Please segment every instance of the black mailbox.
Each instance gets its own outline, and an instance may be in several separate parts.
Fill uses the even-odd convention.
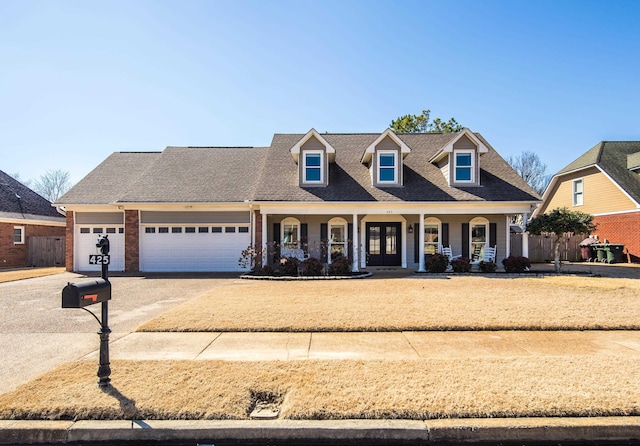
[[[108,280],[100,279],[82,283],[69,283],[64,288],[62,292],[62,308],[82,308],[100,302],[105,302],[111,299],[111,285]]]

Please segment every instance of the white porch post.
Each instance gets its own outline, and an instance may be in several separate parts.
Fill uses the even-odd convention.
[[[401,258],[402,268],[407,268],[407,257],[406,253],[407,247],[407,241],[406,243],[407,238],[406,233],[407,235],[407,225],[406,220],[401,223],[401,245],[402,253]]]
[[[267,243],[267,227],[268,229],[267,220],[267,214],[262,212],[262,234],[261,247],[263,250],[262,261],[262,265],[265,266],[267,265],[268,252]]]
[[[425,214],[421,213],[419,219],[420,217],[419,224],[419,250],[418,254],[419,258],[419,267],[418,272],[425,272],[424,247],[424,215]]]
[[[352,268],[352,272],[359,272],[359,267],[358,265],[359,261],[359,250],[360,246],[358,232],[358,215],[353,213],[353,232],[352,237],[353,251]]]
[[[528,258],[529,256],[529,245],[528,243],[529,235],[526,229],[529,216],[530,215],[526,212],[523,216],[522,235],[523,233],[522,240],[522,256]]]
[[[506,242],[505,257],[507,257],[511,255],[511,217],[508,215],[505,216],[506,230]],[[496,251],[496,263],[498,263],[498,254]]]

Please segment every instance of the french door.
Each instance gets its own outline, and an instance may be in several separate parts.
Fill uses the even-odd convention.
[[[366,223],[366,243],[368,259],[367,264],[371,266],[401,266],[401,223]]]

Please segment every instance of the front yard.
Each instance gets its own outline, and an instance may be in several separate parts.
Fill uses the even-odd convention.
[[[482,330],[640,329],[640,280],[576,276],[553,276],[537,278],[506,278],[475,276],[455,276],[439,278],[417,277],[336,281],[295,281],[289,282],[235,281],[192,300],[139,327],[138,331],[410,331],[433,330]]]

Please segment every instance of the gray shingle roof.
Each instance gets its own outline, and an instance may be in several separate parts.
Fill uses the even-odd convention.
[[[29,188],[2,171],[0,171],[0,218],[5,218],[25,220],[35,220],[57,222],[64,222],[65,218],[53,207],[50,202]]]
[[[304,135],[298,134],[275,134],[266,161],[268,168],[263,171],[255,198],[256,201],[354,201],[375,202],[410,201],[439,202],[462,201],[539,201],[539,197],[493,149],[481,157],[481,187],[450,187],[439,168],[428,161],[457,135],[450,133],[433,133],[429,134],[403,134],[397,135],[413,150],[404,160],[404,187],[373,187],[368,167],[360,162],[364,151],[380,134],[321,134],[336,149],[336,162],[329,167],[329,186],[299,188],[297,167],[289,151]],[[482,137],[477,135],[489,147]]]
[[[640,153],[640,141],[602,141],[586,152],[556,174],[558,176],[570,172],[597,165],[606,173],[637,202],[640,202],[640,174],[630,171],[628,167],[628,156]]]
[[[301,188],[298,182],[298,168],[289,150],[305,135],[299,134],[275,134],[269,148],[167,147],[162,153],[114,153],[59,200],[59,204],[171,203],[241,203],[246,200],[295,202],[396,201],[452,202],[459,201],[539,201],[539,197],[495,151],[478,135],[491,151],[481,157],[481,187],[450,187],[439,168],[428,160],[457,135],[456,134],[413,134],[397,135],[413,150],[404,160],[404,187],[388,188],[373,187],[368,167],[360,162],[363,152],[381,134],[322,134],[323,138],[336,149],[336,161],[329,166],[329,186]]]

